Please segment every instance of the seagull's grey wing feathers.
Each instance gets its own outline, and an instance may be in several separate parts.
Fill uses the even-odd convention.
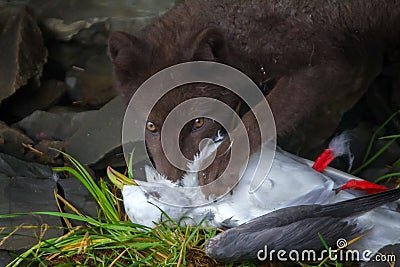
[[[348,200],[327,205],[302,205],[284,208],[272,212],[256,218],[244,224],[243,225],[243,230],[252,232],[256,229],[263,227],[275,227],[284,225],[308,218],[319,217],[337,217],[341,218],[355,216],[361,213],[365,213],[375,208],[394,201],[400,198],[400,188],[398,189],[391,190],[377,194],[365,196]]]
[[[230,229],[209,240],[206,246],[206,252],[208,256],[221,261],[234,262],[240,262],[257,259],[257,252],[261,250],[276,251],[282,250],[286,251],[287,255],[290,251],[294,250],[301,254],[305,250],[313,250],[317,253],[324,249],[324,246],[318,235],[319,232],[326,243],[334,249],[336,249],[336,243],[338,239],[345,237],[349,240],[355,237],[367,229],[358,226],[354,220],[343,220],[339,218],[327,217],[323,218],[310,218],[284,225],[274,227],[257,229],[253,228],[254,232],[242,231],[244,229],[240,227]],[[272,260],[277,258],[270,258]]]
[[[372,225],[357,222],[356,217],[377,207],[400,198],[400,189],[396,189],[378,194],[363,197],[328,205],[307,205],[284,208],[267,214],[254,219],[235,228],[230,229],[209,240],[206,245],[206,253],[213,258],[224,261],[231,261],[238,262],[246,260],[253,260],[257,258],[257,252],[266,246],[271,250],[283,250],[288,251],[295,250],[299,251],[312,249],[319,251],[324,248],[322,243],[317,234],[320,233],[326,242],[330,245],[334,244],[340,237],[349,240],[372,227]]]

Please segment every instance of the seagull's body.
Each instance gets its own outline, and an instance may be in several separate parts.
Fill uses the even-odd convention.
[[[312,162],[298,157],[283,151],[277,150],[270,172],[259,188],[253,192],[249,191],[252,175],[259,156],[255,153],[251,158],[242,178],[229,194],[206,205],[195,206],[199,203],[204,203],[205,197],[197,183],[197,176],[192,172],[185,175],[180,185],[171,182],[150,167],[146,167],[146,174],[147,182],[138,181],[140,186],[124,186],[122,191],[126,213],[132,221],[151,227],[162,220],[163,216],[162,210],[172,219],[178,222],[196,224],[202,221],[209,226],[220,227],[235,227],[258,218],[262,221],[264,215],[284,208],[308,205],[326,205],[352,199],[363,194],[352,190],[337,192],[333,189],[340,187],[349,180],[358,178],[337,170],[329,168],[323,173],[317,172],[311,168]],[[392,211],[387,205],[373,209],[363,214],[358,213],[355,224],[358,225],[350,235],[340,227],[336,228],[337,234],[344,233],[349,235],[343,238],[353,237],[355,233],[360,233],[367,229],[371,229],[367,236],[352,245],[352,248],[362,250],[367,249],[374,253],[386,245],[400,243],[400,212]],[[326,217],[318,217],[302,226],[303,218],[298,224],[298,233],[302,232],[301,227],[310,228],[312,224],[321,225],[328,221]],[[189,187],[182,191],[182,185]],[[171,205],[167,203],[178,203],[181,205]],[[289,208],[286,212],[296,211]],[[255,233],[261,229],[253,229]],[[300,211],[293,214],[302,214]],[[317,244],[322,248],[322,243]],[[180,220],[184,218],[192,218],[190,219]],[[265,224],[266,229],[269,224]]]
[[[131,220],[150,227],[154,226],[154,222],[159,222],[162,214],[158,207],[172,218],[178,220],[183,216],[188,216],[200,214],[205,215],[211,212],[214,216],[210,217],[208,223],[218,227],[220,223],[228,220],[237,225],[277,209],[290,206],[310,204],[325,204],[353,198],[353,194],[343,191],[337,194],[332,190],[354,177],[336,170],[328,169],[327,173],[336,173],[336,176],[330,176],[314,171],[310,166],[311,162],[282,151],[277,151],[269,175],[255,192],[249,193],[252,172],[256,166],[257,154],[252,157],[242,178],[237,185],[229,194],[207,205],[203,205],[205,197],[198,185],[195,175],[188,174],[182,179],[189,184],[188,188],[183,187],[176,183],[171,182],[149,166],[145,168],[147,181],[138,181],[139,186],[124,186],[122,190],[125,208]],[[179,205],[171,205],[167,203],[179,203]],[[339,173],[344,174],[341,179]],[[198,203],[199,207],[193,207]]]

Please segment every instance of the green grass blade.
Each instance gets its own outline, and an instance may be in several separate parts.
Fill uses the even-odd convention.
[[[379,126],[372,136],[368,145],[367,150],[364,156],[363,162],[364,164],[367,160],[371,152],[373,144],[375,141],[377,137],[377,136],[386,126],[391,121],[398,115],[400,114],[400,110],[398,110],[389,117],[383,124]]]
[[[394,172],[396,173],[391,173],[383,175],[376,179],[374,182],[377,183],[383,182],[384,180],[394,177],[400,177],[400,172]]]
[[[133,148],[133,149],[130,156],[129,160],[128,169],[128,177],[131,179],[133,179],[133,157],[135,152],[135,148]]]
[[[353,175],[356,175],[368,166],[373,162],[389,148],[396,140],[397,139],[392,139],[380,149],[370,158],[366,161],[358,168],[350,173]]]

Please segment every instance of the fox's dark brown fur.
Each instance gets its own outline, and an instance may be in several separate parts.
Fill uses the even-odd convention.
[[[163,68],[179,63],[196,60],[207,60],[225,63],[242,71],[261,87],[267,87],[265,93],[275,117],[278,137],[282,140],[290,139],[292,147],[303,145],[310,147],[318,140],[328,137],[337,126],[343,114],[353,106],[365,92],[370,84],[381,71],[384,56],[398,48],[400,37],[400,1],[352,0],[313,0],[187,0],[177,5],[164,15],[157,19],[138,36],[117,32],[110,37],[109,52],[113,64],[118,89],[127,100],[143,81]],[[227,92],[222,95],[212,89],[200,91],[194,85],[180,88],[157,105],[149,117],[161,131],[163,121],[168,113],[177,103],[198,95],[219,98],[233,107],[237,104],[236,96]],[[146,134],[146,141],[158,170],[173,179],[178,179],[183,173],[166,162],[160,146],[159,137]],[[216,133],[217,124],[209,124],[202,134],[198,132],[193,134],[190,129],[182,133],[182,148],[187,157],[192,158],[197,151],[198,140]],[[253,145],[259,143],[258,132],[251,115],[247,114],[242,118],[247,128],[256,135],[249,140]]]

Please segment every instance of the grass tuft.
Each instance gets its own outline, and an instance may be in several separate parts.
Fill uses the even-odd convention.
[[[57,212],[38,212],[0,215],[0,219],[28,215],[43,215],[56,216],[61,218],[65,221],[64,236],[42,240],[47,228],[43,230],[36,245],[21,254],[6,267],[18,266],[22,263],[32,266],[160,266],[200,266],[194,262],[208,262],[204,266],[219,266],[215,261],[205,256],[203,247],[207,239],[215,235],[217,230],[207,230],[199,226],[194,228],[188,227],[168,227],[174,222],[166,220],[162,224],[156,225],[154,229],[130,222],[122,211],[123,205],[115,187],[102,180],[97,184],[81,164],[70,156],[64,153],[63,154],[74,167],[54,167],[54,171],[70,173],[82,182],[99,205],[98,217],[92,217],[81,213],[70,203],[55,192],[55,197],[59,207],[63,204],[69,207],[75,213],[66,213],[61,210]],[[23,226],[18,226],[2,238],[2,242],[18,232]],[[84,226],[74,226],[73,221],[80,221]],[[198,261],[198,257],[203,258]]]

